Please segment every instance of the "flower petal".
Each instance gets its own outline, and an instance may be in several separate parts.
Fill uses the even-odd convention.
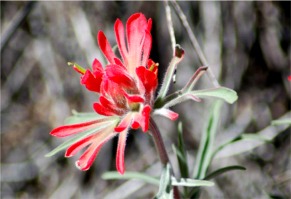
[[[97,80],[90,70],[86,70],[85,74],[81,77],[81,84],[85,85],[85,86],[88,90],[96,92],[100,92],[100,85],[102,80],[102,76],[101,73],[98,79]]]
[[[151,111],[151,107],[148,105],[146,105],[141,112],[142,113],[136,114],[135,113],[134,117],[132,125],[131,125],[133,129],[135,129],[139,127],[139,126],[141,127],[143,132],[147,132],[149,127],[149,120]]]
[[[125,38],[124,27],[122,23],[119,19],[117,19],[114,26],[115,33],[118,46],[119,50],[123,60],[125,63],[126,66],[127,64],[127,59],[128,53],[125,41]]]
[[[105,143],[116,135],[117,134],[109,131],[107,131],[102,133],[106,135],[105,139],[96,141],[94,139],[94,142],[83,154],[76,163],[77,168],[84,171],[88,170],[91,166],[96,158],[100,150],[104,144]]]
[[[150,117],[151,107],[148,105],[147,105],[143,108],[142,113],[143,119],[144,121],[142,126],[141,126],[143,131],[145,132],[148,131],[149,125],[149,121]]]
[[[113,51],[111,46],[108,41],[105,35],[102,31],[99,31],[97,36],[98,42],[98,44],[100,48],[104,55],[111,64],[112,64],[116,63],[114,62],[114,58],[116,58],[116,57]]]
[[[87,122],[70,125],[67,125],[61,126],[52,130],[50,133],[53,136],[60,137],[64,137],[72,135],[89,129],[94,127],[97,126],[102,123],[107,122],[111,119],[107,118],[101,118],[103,119],[99,119]]]
[[[136,68],[136,73],[139,78],[139,79],[142,83],[145,89],[145,91],[147,94],[151,94],[151,92],[155,90],[158,84],[157,78],[156,74],[142,66]]]
[[[118,84],[109,79],[105,74],[101,85],[101,92],[100,90],[101,95],[111,98],[116,106],[116,107],[123,110],[123,111],[120,112],[123,112],[126,105],[126,99],[122,92],[124,92],[122,87]],[[119,112],[121,111],[117,111]]]
[[[115,112],[114,112],[110,109],[105,106],[101,105],[103,104],[98,103],[94,103],[93,106],[94,109],[98,114],[107,116],[111,116],[115,114]]]
[[[120,59],[118,58],[114,58],[115,64],[124,68],[125,69],[126,69],[124,65]]]
[[[119,86],[133,87],[135,84],[134,80],[132,78],[125,69],[117,65],[108,65],[106,68],[106,74],[109,79],[114,82],[118,84],[119,84]]]
[[[116,166],[117,170],[120,174],[124,174],[125,168],[124,159],[124,155],[126,143],[126,139],[128,132],[126,128],[124,131],[119,134],[118,144],[117,148],[116,161]]]
[[[125,92],[124,93],[124,94],[127,99],[129,103],[143,103],[144,102],[144,98],[140,95],[131,95]]]
[[[102,66],[102,65],[99,60],[95,59],[94,60],[92,64],[93,73],[99,71],[97,72],[102,72],[104,70]]]
[[[147,31],[150,32],[152,27],[152,20],[153,19],[149,18],[147,24]]]
[[[97,135],[94,134],[92,135],[91,135],[77,142],[76,142],[73,144],[66,150],[65,157],[71,157],[73,156],[79,151],[93,142],[92,138]]]
[[[131,128],[134,129],[138,129],[140,126],[139,122],[135,121],[133,121],[131,125]]]
[[[133,117],[132,113],[129,113],[124,117],[123,118],[114,130],[119,133],[125,130],[125,129],[129,129],[127,128],[131,125],[132,119],[132,115]]]
[[[163,108],[161,109],[155,110],[154,113],[155,114],[161,115],[168,118],[173,121],[177,119],[179,116],[180,115],[176,113],[170,110],[170,109]]]
[[[141,64],[142,66],[146,66],[148,58],[149,58],[150,52],[152,45],[152,38],[150,32],[146,30],[145,32],[143,44],[143,50]]]
[[[105,107],[109,108],[110,110],[114,110],[116,108],[114,104],[111,100],[109,100],[102,95],[99,97],[99,100],[102,106],[103,105]]]
[[[135,51],[136,48],[141,45],[141,42],[144,35],[144,30],[146,30],[148,25],[145,16],[141,13],[136,13],[132,15],[131,15],[127,22],[126,27],[128,44],[128,48],[130,53],[134,51]]]
[[[136,67],[141,65],[141,59],[142,53],[143,43],[145,32],[146,31],[148,27],[148,23],[146,18],[145,17],[142,13],[138,13],[131,15],[131,16],[128,20],[126,26],[127,35],[128,47],[128,55],[129,53],[128,59],[128,63],[127,67],[129,71],[130,74],[133,74]]]

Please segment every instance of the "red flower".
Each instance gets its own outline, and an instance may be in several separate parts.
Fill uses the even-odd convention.
[[[115,23],[114,29],[118,47],[121,57],[121,59],[115,55],[106,37],[102,31],[99,32],[97,37],[99,46],[108,62],[104,69],[97,59],[93,60],[92,70],[85,70],[79,66],[74,65],[75,70],[82,74],[81,82],[88,90],[96,92],[100,94],[99,101],[93,104],[93,108],[99,114],[103,116],[99,119],[83,123],[63,126],[55,129],[50,134],[57,137],[63,137],[77,134],[78,136],[74,142],[67,150],[65,156],[70,157],[74,155],[83,148],[88,147],[76,163],[77,167],[82,170],[86,170],[90,168],[98,153],[105,142],[117,135],[119,135],[118,145],[116,159],[116,166],[119,173],[123,174],[125,170],[124,161],[124,153],[128,128],[138,129],[140,127],[146,133],[149,127],[149,118],[151,113],[154,100],[154,94],[157,87],[157,69],[158,64],[154,63],[149,57],[152,41],[150,32],[152,23],[151,19],[147,20],[145,16],[139,12],[129,17],[126,26],[126,33],[122,23],[118,18]],[[177,118],[177,114],[171,112],[172,119]]]

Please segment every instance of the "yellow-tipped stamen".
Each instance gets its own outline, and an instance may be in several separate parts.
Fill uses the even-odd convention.
[[[72,66],[74,69],[75,70],[81,74],[85,74],[86,71],[87,70],[76,63],[70,62],[66,63],[70,66]]]

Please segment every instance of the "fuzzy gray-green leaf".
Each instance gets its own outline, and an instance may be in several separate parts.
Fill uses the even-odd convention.
[[[72,111],[73,115],[67,118],[66,117],[65,124],[73,124],[85,122],[94,120],[102,118],[103,118],[107,117],[105,116],[100,115],[95,112],[92,112],[80,113],[74,110]]]
[[[160,180],[159,190],[157,194],[154,198],[157,199],[169,199],[173,198],[173,190],[171,182],[171,179],[170,166],[168,163],[167,166],[163,169]]]
[[[141,180],[148,183],[156,185],[159,185],[159,180],[155,178],[150,176],[143,173],[135,172],[126,172],[122,175],[120,175],[120,173],[113,171],[109,172],[105,172],[101,177],[105,180],[122,179],[126,180],[131,179],[136,179]]]
[[[219,88],[215,88],[202,90],[191,91],[190,93],[197,97],[201,98],[210,97],[214,97],[225,100],[227,102],[231,104],[235,102],[238,98],[237,94],[234,90],[224,87],[217,87]]]
[[[174,178],[172,178],[172,185],[175,186],[181,186],[192,187],[209,186],[213,186],[214,184],[213,182],[205,180],[198,180],[186,178],[182,178],[178,180]]]

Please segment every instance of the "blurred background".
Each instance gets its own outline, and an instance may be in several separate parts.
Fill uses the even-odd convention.
[[[161,2],[124,1],[72,2],[1,2],[1,198],[152,198],[159,188],[136,180],[120,181],[106,181],[100,178],[103,172],[115,169],[115,161],[116,139],[109,142],[104,146],[91,169],[86,172],[79,171],[74,164],[79,155],[69,159],[64,158],[64,152],[49,158],[43,156],[64,141],[52,137],[48,134],[53,128],[63,124],[66,117],[70,116],[73,109],[82,112],[92,111],[92,103],[99,99],[79,84],[80,75],[67,66],[68,61],[76,62],[83,66],[90,66],[94,58],[104,60],[97,45],[96,35],[99,30],[103,30],[112,45],[116,44],[112,26],[118,17],[125,23],[128,17],[136,12],[143,12],[147,18],[153,18],[153,45],[150,58],[159,63],[159,76],[160,82],[172,56],[171,45],[165,12],[165,4]],[[185,14],[216,76],[221,84],[237,91],[239,98],[234,105],[223,105],[219,130],[215,142],[216,146],[242,133],[258,133],[274,137],[274,141],[233,157],[235,151],[244,151],[251,142],[243,143],[224,151],[214,160],[210,170],[229,165],[238,164],[246,167],[247,171],[234,171],[219,177],[215,180],[216,186],[203,189],[202,198],[291,198],[290,129],[286,126],[269,126],[272,120],[283,118],[290,118],[290,84],[287,80],[290,70],[291,51],[290,44],[290,2],[188,2],[178,2]],[[196,154],[210,106],[214,100],[206,99],[201,102],[185,102],[172,109],[181,114],[179,118],[183,123],[184,133],[190,168],[194,168]],[[147,134],[136,131],[130,133],[127,144],[125,161],[127,171],[139,171],[154,176],[160,176],[161,167],[151,137]],[[195,71],[201,64],[185,30],[173,9],[172,11],[176,40],[185,50],[185,57],[178,67],[176,84],[172,85],[171,92],[182,88]],[[177,173],[177,161],[173,153],[171,143],[177,143],[177,123],[159,117],[155,117],[159,126],[176,173]],[[212,88],[213,86],[205,74],[194,89]]]

